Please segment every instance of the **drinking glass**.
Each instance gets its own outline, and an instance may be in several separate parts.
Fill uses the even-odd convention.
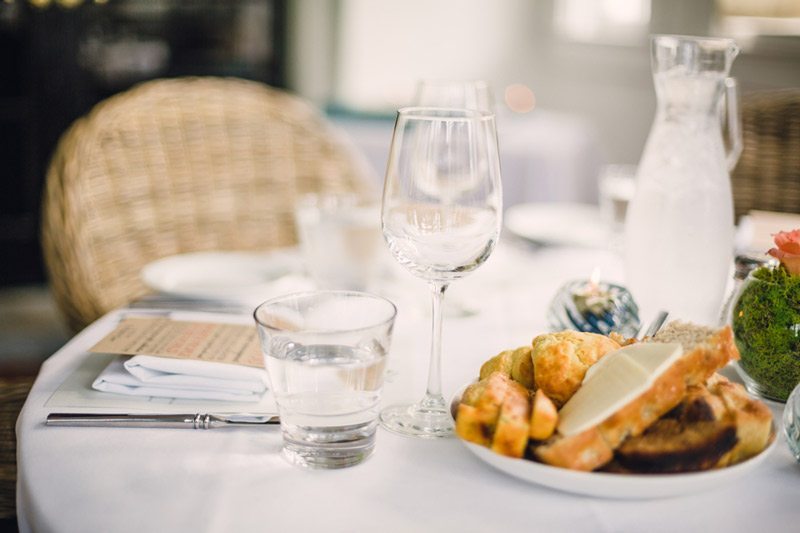
[[[380,256],[384,251],[382,244],[383,239],[380,228],[380,206],[377,201],[352,194],[308,194],[300,198],[295,207],[295,219],[300,246],[306,265],[306,269],[318,289],[370,290],[375,282],[380,269]]]
[[[292,464],[310,468],[341,468],[357,464],[373,453],[386,358],[389,350],[396,309],[393,303],[381,297],[354,291],[314,291],[281,296],[261,304],[254,313],[270,384],[279,411],[283,441],[282,455]]]
[[[411,106],[425,107],[463,108],[495,113],[494,95],[488,82],[484,80],[430,79],[423,79],[418,81]],[[442,312],[445,317],[464,317],[474,315],[476,311],[473,304],[463,301],[458,294],[450,294]]]
[[[388,429],[401,434],[432,438],[452,435],[453,424],[445,401],[441,393],[441,342],[443,298],[449,283],[465,276],[477,268],[489,257],[499,237],[502,212],[502,197],[496,127],[493,114],[468,109],[412,107],[398,110],[388,162],[382,202],[382,229],[389,248],[395,259],[414,275],[428,282],[432,295],[431,349],[427,390],[422,400],[416,404],[387,407],[381,414],[381,423]]]
[[[488,82],[481,80],[460,81],[454,80],[438,80],[426,79],[418,82],[413,102],[413,106],[423,106],[472,109],[494,113],[494,98]]]

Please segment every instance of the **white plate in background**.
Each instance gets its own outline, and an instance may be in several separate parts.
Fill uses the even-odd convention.
[[[504,215],[504,223],[506,228],[515,235],[539,244],[588,247],[606,247],[609,240],[609,230],[601,215],[599,207],[595,205],[575,203],[528,203],[513,206],[507,209]]]
[[[277,251],[268,253],[228,252],[202,252],[183,254],[162,258],[145,266],[140,274],[144,282],[150,288],[161,293],[188,298],[252,301],[260,301],[283,293],[311,289],[311,283],[303,275],[303,261],[294,251]]]

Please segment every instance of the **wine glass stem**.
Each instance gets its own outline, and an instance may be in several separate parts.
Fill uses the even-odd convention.
[[[430,283],[432,298],[432,318],[431,351],[428,381],[427,389],[423,404],[427,407],[439,408],[445,405],[441,392],[441,363],[442,329],[442,310],[444,295],[448,285],[446,282],[435,281]]]

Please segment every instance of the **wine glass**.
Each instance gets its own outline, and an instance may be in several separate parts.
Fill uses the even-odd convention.
[[[426,79],[418,82],[413,100],[413,106],[424,106],[472,109],[494,113],[494,99],[489,84],[483,80],[471,80],[467,81]]]
[[[382,229],[389,248],[395,259],[413,274],[427,281],[432,293],[432,318],[431,350],[427,390],[423,399],[416,404],[387,407],[381,414],[382,424],[388,429],[401,434],[432,438],[452,435],[453,423],[441,391],[441,339],[443,298],[449,283],[465,276],[477,268],[489,257],[499,237],[502,212],[502,197],[496,128],[493,114],[462,108],[411,107],[398,110],[387,168],[382,205]]]
[[[431,107],[464,108],[495,113],[495,106],[494,95],[488,82],[484,80],[428,79],[418,80],[411,105],[419,107]],[[476,313],[475,304],[465,300],[457,293],[449,295],[443,311],[445,317],[467,317]]]

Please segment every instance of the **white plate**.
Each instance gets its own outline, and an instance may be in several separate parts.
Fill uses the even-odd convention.
[[[599,207],[594,205],[573,203],[530,203],[515,205],[506,210],[504,217],[505,226],[512,233],[518,236],[540,244],[591,247],[606,247],[609,240],[609,231],[601,216]]]
[[[166,257],[146,265],[141,273],[144,283],[153,290],[172,295],[189,298],[254,301],[262,300],[281,293],[310,289],[310,282],[302,276],[303,262],[295,252],[252,253],[240,252],[199,252]]]
[[[512,476],[532,483],[567,492],[604,498],[625,499],[648,499],[678,496],[709,490],[729,483],[745,475],[759,466],[767,457],[776,444],[774,421],[771,442],[760,454],[734,466],[709,471],[675,474],[619,474],[599,472],[585,472],[556,467],[528,460],[512,458],[494,453],[490,449],[459,439],[477,457],[495,468]],[[451,411],[453,415],[461,395],[459,392],[451,403]]]

